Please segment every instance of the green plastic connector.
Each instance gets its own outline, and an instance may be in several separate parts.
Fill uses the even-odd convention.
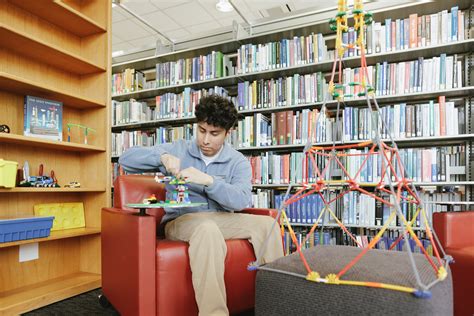
[[[338,17],[342,17],[346,15],[347,13],[345,11],[341,11],[337,13],[336,16]]]
[[[349,86],[357,86],[361,84],[358,82],[351,82],[350,81]]]

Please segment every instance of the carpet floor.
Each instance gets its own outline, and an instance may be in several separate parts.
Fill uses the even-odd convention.
[[[54,303],[33,311],[23,314],[24,315],[32,316],[61,315],[101,315],[116,316],[120,314],[112,307],[108,308],[103,308],[99,303],[98,297],[102,293],[101,289],[97,289],[70,298],[65,300]]]

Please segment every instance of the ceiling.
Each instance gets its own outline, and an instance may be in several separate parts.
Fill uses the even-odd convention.
[[[112,63],[120,63],[135,59],[145,58],[174,50],[193,49],[200,46],[206,46],[220,42],[248,37],[249,30],[254,35],[273,33],[281,30],[294,28],[313,24],[318,21],[325,21],[335,16],[338,0],[229,0],[236,10],[226,13],[216,10],[216,3],[220,0],[111,0],[112,4]],[[397,7],[401,8],[416,3],[429,3],[433,0],[363,0],[365,9],[373,12],[389,7]],[[160,50],[156,49],[158,41],[167,46]],[[350,10],[355,0],[346,0]],[[243,36],[238,35],[244,29]],[[238,24],[239,32],[235,31]]]
[[[117,56],[155,48],[157,39],[162,39],[155,29],[176,43],[183,42],[197,38],[209,36],[221,32],[231,32],[234,19],[238,24],[249,25],[256,25],[263,22],[294,16],[302,13],[337,7],[337,0],[326,0],[322,1],[308,0],[230,0],[239,12],[234,11],[226,13],[218,11],[215,6],[218,0],[120,0],[120,5],[113,6],[112,31],[112,47],[113,57]],[[150,27],[126,11],[129,10],[148,23]]]

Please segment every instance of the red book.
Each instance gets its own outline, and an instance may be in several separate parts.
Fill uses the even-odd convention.
[[[440,136],[445,136],[446,134],[446,119],[445,100],[445,96],[439,96],[439,101],[438,99],[439,107],[440,126]]]
[[[416,13],[414,14],[409,15],[410,26],[409,27],[410,32],[409,35],[409,48],[413,48],[417,47],[417,38],[418,28],[417,26],[418,22],[418,18]]]

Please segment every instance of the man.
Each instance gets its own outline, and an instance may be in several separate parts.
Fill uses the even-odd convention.
[[[253,246],[255,254],[260,254],[267,236],[271,236],[262,258],[264,264],[284,255],[278,226],[271,217],[232,213],[251,205],[251,166],[245,157],[224,142],[237,120],[238,114],[233,104],[223,97],[212,95],[201,99],[195,110],[197,121],[197,133],[195,141],[178,141],[171,144],[162,144],[149,148],[135,147],[128,150],[120,157],[119,162],[127,172],[142,172],[159,171],[167,175],[187,178],[189,182],[189,197],[192,202],[206,202],[208,206],[166,210],[163,221],[167,222],[165,232],[167,239],[189,242],[189,253],[194,291],[200,315],[228,315],[224,278],[224,262],[226,254],[225,239],[249,239]]]

